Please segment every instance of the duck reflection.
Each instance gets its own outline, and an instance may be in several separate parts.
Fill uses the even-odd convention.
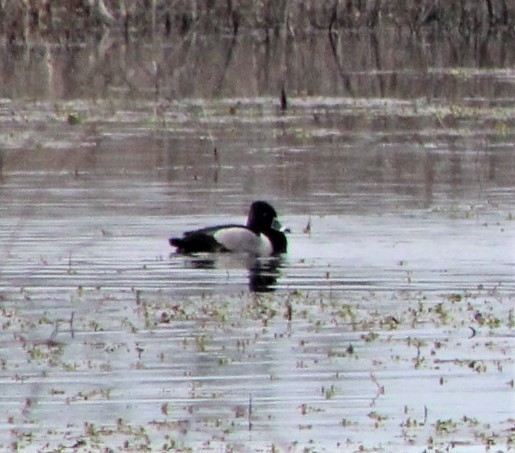
[[[197,269],[215,269],[246,268],[248,271],[248,286],[250,291],[258,293],[267,292],[273,292],[276,288],[277,280],[280,276],[281,269],[283,266],[283,258],[279,256],[269,257],[256,257],[245,255],[210,254],[208,255],[188,256],[188,266]]]
[[[253,292],[271,292],[275,290],[277,281],[280,275],[280,270],[282,266],[282,259],[278,256],[273,258],[267,258],[257,259],[255,265],[249,269],[249,290]]]

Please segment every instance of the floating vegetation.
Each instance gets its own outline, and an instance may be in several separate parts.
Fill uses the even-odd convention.
[[[13,383],[4,382],[8,389],[17,382],[29,389],[36,377],[34,370],[44,370],[37,393],[29,392],[21,413],[15,406],[7,410],[7,419],[15,425],[21,416],[30,424],[45,416],[53,426],[52,433],[36,430],[28,437],[20,430],[14,441],[19,449],[41,444],[44,437],[53,450],[73,445],[94,448],[110,445],[141,449],[169,448],[182,450],[203,449],[202,445],[236,445],[250,425],[255,437],[275,438],[276,426],[288,427],[291,445],[305,445],[307,431],[318,446],[338,443],[318,423],[364,433],[372,439],[391,439],[392,426],[398,426],[398,438],[417,446],[426,433],[429,448],[446,445],[448,435],[454,434],[453,441],[471,444],[506,445],[511,435],[502,429],[509,421],[493,422],[464,404],[465,415],[447,417],[445,396],[438,396],[438,388],[450,388],[459,382],[464,389],[474,385],[474,374],[499,383],[498,391],[512,391],[507,379],[512,363],[508,345],[509,310],[486,290],[449,294],[421,300],[414,293],[410,313],[401,306],[378,309],[374,294],[346,293],[344,306],[346,323],[330,323],[334,317],[341,318],[342,307],[330,293],[297,291],[259,296],[247,294],[173,298],[162,292],[138,291],[139,304],[122,304],[108,293],[84,290],[74,296],[73,332],[61,328],[52,340],[56,345],[37,339],[23,340],[24,357],[2,353],[2,376],[19,376]],[[53,325],[54,321],[48,311],[37,316],[8,306],[2,308],[3,343],[19,336],[23,325]],[[427,405],[425,420],[414,415],[414,409],[394,403],[405,392],[419,392],[419,397],[410,404]],[[90,300],[100,297],[102,312],[120,311],[111,321],[103,316],[101,328],[97,311],[77,310],[77,304]],[[293,397],[303,421],[283,420],[281,406]],[[109,405],[121,418],[108,420],[87,410],[86,404]],[[71,417],[68,426],[58,426],[48,414],[57,403]],[[295,307],[291,319],[278,315],[287,303]],[[470,314],[480,306],[495,322]],[[478,331],[472,339],[461,331],[472,324]],[[126,405],[140,407],[139,414],[122,414]],[[428,376],[433,376],[435,390],[423,390]],[[309,392],[311,375],[318,381],[318,391]],[[392,331],[383,319],[394,317],[396,327]],[[286,391],[283,386],[292,378],[298,383]],[[498,427],[495,435],[485,427],[492,423]],[[369,433],[365,419],[371,420],[374,434]],[[246,376],[245,366],[250,362],[254,371]],[[325,441],[313,436],[322,429]],[[416,338],[413,334],[413,316],[417,322]],[[254,445],[271,445],[263,438]],[[251,385],[238,388],[242,378]],[[266,371],[270,365],[275,369],[272,377]],[[362,394],[357,400],[348,390]],[[277,349],[272,357],[266,350],[270,348]],[[279,395],[273,391],[275,386],[283,389]],[[371,371],[362,379],[360,370]],[[411,378],[399,385],[408,372]],[[61,441],[65,429],[68,441]],[[441,320],[445,304],[445,324]],[[338,372],[327,375],[329,368]],[[252,389],[251,401],[246,390]],[[462,374],[468,368],[473,374]]]

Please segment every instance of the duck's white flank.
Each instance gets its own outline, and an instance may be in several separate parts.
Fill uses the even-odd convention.
[[[232,252],[244,252],[253,254],[259,256],[270,256],[273,252],[273,247],[271,241],[263,234],[256,235],[247,228],[239,227],[222,228],[214,234],[214,239],[221,244],[228,250]]]

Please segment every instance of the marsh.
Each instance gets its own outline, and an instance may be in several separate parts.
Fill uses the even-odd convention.
[[[109,35],[73,46],[44,43],[0,47],[0,293],[0,411],[0,447],[17,449],[103,448],[295,450],[375,449],[410,451],[459,445],[471,450],[483,444],[501,449],[512,447],[513,387],[514,210],[515,48],[501,33],[485,36],[481,44],[430,33],[415,35],[390,29],[371,33],[312,33],[300,36],[239,34],[236,38],[189,34],[176,39],[130,39]],[[244,224],[249,204],[254,199],[270,200],[288,229],[288,253],[280,259],[249,261],[241,257],[170,255],[169,235],[232,219]],[[283,86],[288,97],[287,109],[281,108],[280,95]]]

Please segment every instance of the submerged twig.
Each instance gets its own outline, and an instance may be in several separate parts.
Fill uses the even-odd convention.
[[[285,306],[286,304],[285,316],[288,321],[292,321],[293,311],[292,305],[289,299],[287,299]]]
[[[50,336],[49,341],[49,342],[53,343],[56,336],[57,336],[59,329],[59,321],[56,321],[54,329]]]
[[[74,312],[72,312],[70,318],[69,322],[70,326],[71,338],[74,338],[74,329],[73,325],[74,317]]]
[[[306,225],[303,230],[303,233],[308,234],[312,233],[311,232],[311,216],[310,216]]]
[[[286,91],[284,87],[284,85],[281,90],[280,99],[281,110],[284,112],[285,111],[288,109],[288,103]]]
[[[385,391],[385,390],[384,386],[380,385],[377,379],[373,373],[370,373],[370,377],[372,381],[376,386],[377,388],[377,392],[375,396],[372,400],[371,406],[375,406],[375,402],[380,396],[384,395]]]
[[[251,431],[252,429],[252,394],[249,394],[249,398],[248,413],[248,430]]]

